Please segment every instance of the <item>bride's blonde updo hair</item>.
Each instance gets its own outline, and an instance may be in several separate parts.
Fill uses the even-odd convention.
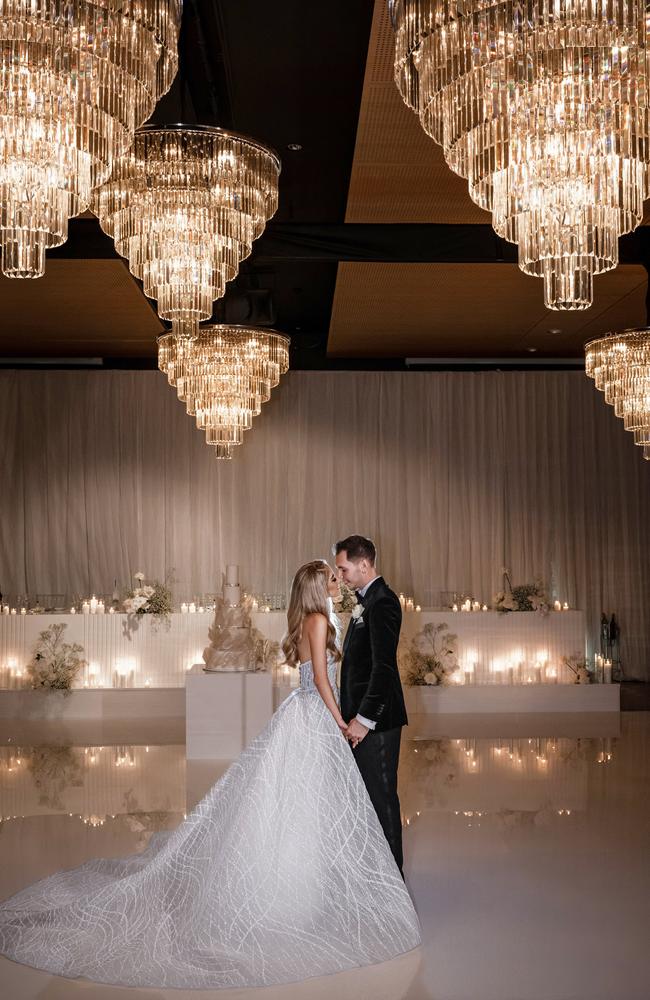
[[[327,639],[327,649],[337,661],[341,658],[337,643],[337,632],[332,620],[332,603],[328,590],[328,581],[330,569],[327,563],[322,560],[314,560],[300,567],[296,573],[292,582],[287,617],[287,632],[282,641],[282,648],[287,664],[296,667],[299,662],[298,644],[302,634],[302,627],[305,616],[311,613],[322,613],[328,621]]]

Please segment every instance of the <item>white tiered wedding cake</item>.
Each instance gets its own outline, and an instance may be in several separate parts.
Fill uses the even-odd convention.
[[[222,598],[217,601],[214,623],[209,632],[210,645],[203,651],[204,671],[246,671],[255,669],[255,640],[253,635],[249,609],[241,600],[241,589],[239,581],[239,566],[229,565],[226,569],[222,589]]]

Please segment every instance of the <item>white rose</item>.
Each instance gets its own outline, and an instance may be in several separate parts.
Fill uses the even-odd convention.
[[[145,577],[144,573],[140,572],[138,572],[134,574],[134,579],[135,579],[141,582],[144,581]]]
[[[358,622],[363,622],[363,604],[357,603],[352,610],[351,615],[352,619]]]

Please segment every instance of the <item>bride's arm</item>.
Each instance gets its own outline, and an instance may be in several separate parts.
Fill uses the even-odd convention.
[[[327,667],[327,619],[320,613],[308,614],[305,620],[304,627],[309,642],[311,659],[315,685],[321,697],[340,728],[344,730],[348,727],[341,715],[338,705],[328,678]]]

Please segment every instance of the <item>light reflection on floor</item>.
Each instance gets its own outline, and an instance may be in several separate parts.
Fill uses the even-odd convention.
[[[568,727],[566,718],[548,719],[543,736],[538,722],[525,736],[525,720],[501,728],[506,737],[495,737],[485,720],[457,720],[419,720],[405,734],[400,769],[407,877],[423,926],[423,948],[397,961],[335,977],[264,991],[169,991],[169,997],[311,998],[324,996],[432,1000],[639,1000],[646,997],[650,971],[646,941],[650,912],[650,802],[650,713],[627,713],[614,722]],[[186,762],[183,744],[169,742],[169,732],[147,733],[148,745],[125,741],[102,746],[76,745],[73,729],[66,744],[35,745],[34,732],[14,726],[10,743],[0,747],[0,897],[5,898],[30,881],[97,856],[119,856],[142,850],[154,830],[176,826],[227,766],[226,762]],[[31,998],[163,996],[166,991],[121,989],[59,979],[0,959],[0,985],[11,998]]]

